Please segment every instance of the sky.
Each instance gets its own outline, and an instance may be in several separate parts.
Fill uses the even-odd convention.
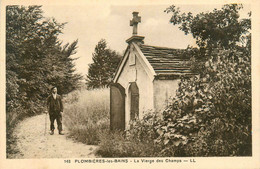
[[[86,75],[88,70],[88,66],[92,61],[92,54],[96,45],[101,39],[105,39],[108,43],[108,47],[122,54],[127,46],[126,40],[132,36],[132,28],[130,25],[130,21],[132,18],[132,12],[137,11],[141,17],[141,23],[138,24],[138,35],[145,36],[144,43],[150,45],[177,48],[185,48],[189,45],[196,46],[195,42],[191,35],[185,35],[178,27],[173,25],[169,22],[171,15],[164,12],[166,8],[174,4],[154,5],[122,5],[103,4],[99,4],[69,5],[43,5],[44,17],[54,17],[59,23],[67,22],[62,34],[58,37],[65,43],[69,42],[71,43],[78,38],[78,44],[77,53],[72,57],[78,58],[75,62],[77,72],[81,73],[82,75]],[[222,5],[217,4],[213,5],[176,5],[184,12],[191,12],[195,14],[202,12],[212,11],[215,8],[221,8]],[[244,6],[244,9],[240,15],[242,17],[249,12],[249,6]]]

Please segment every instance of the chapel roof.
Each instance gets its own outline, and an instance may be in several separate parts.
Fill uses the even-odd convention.
[[[167,75],[189,75],[193,74],[191,71],[191,66],[189,58],[189,56],[185,55],[184,49],[178,49],[162,47],[146,45],[142,44],[139,47],[146,58],[153,68],[156,74],[160,76],[160,75],[164,76]]]

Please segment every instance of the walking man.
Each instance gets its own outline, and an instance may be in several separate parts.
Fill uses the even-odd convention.
[[[58,129],[60,135],[65,135],[62,132],[62,122],[63,104],[61,98],[61,96],[57,94],[57,87],[52,87],[51,90],[51,94],[47,99],[47,106],[50,118],[50,130],[51,130],[50,134],[53,135],[54,133],[54,128],[55,130],[54,124],[55,119],[57,121]]]

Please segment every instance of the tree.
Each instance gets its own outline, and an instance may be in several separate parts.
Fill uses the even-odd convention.
[[[187,13],[181,13],[180,9],[173,5],[166,9],[165,12],[172,13],[172,18],[171,16],[170,22],[174,25],[180,25],[179,28],[181,30],[186,34],[192,34],[196,41],[197,45],[201,48],[209,48],[207,49],[219,47],[229,49],[236,46],[238,42],[241,42],[247,39],[243,36],[248,34],[251,27],[251,20],[248,18],[239,20],[239,11],[243,8],[242,4],[226,4],[220,9],[215,9],[211,12],[205,13],[200,13],[195,16],[193,16],[191,12]],[[249,15],[251,16],[251,12]]]
[[[95,52],[92,55],[93,63],[89,65],[88,75],[87,76],[87,80],[86,78],[88,88],[94,88],[107,87],[111,83],[117,67],[120,61],[121,57],[116,51],[107,48],[107,42],[103,39],[98,42],[98,43],[95,48]]]
[[[251,37],[250,33],[251,23],[250,18],[239,20],[238,10],[242,9],[242,5],[233,4],[229,5],[224,5],[221,10],[214,9],[213,12],[205,13],[201,13],[195,16],[190,13],[186,14],[181,14],[179,9],[174,6],[169,7],[165,12],[174,12],[171,21],[174,25],[181,24],[179,28],[187,34],[190,33],[196,38],[199,49],[187,49],[189,53],[194,52],[192,57],[194,70],[199,75],[189,78],[182,78],[176,95],[169,107],[163,112],[163,120],[156,126],[157,132],[160,136],[156,139],[157,143],[161,144],[162,148],[161,155],[167,156],[247,156],[252,154],[252,139],[251,130],[252,126],[251,119],[251,56]]]
[[[77,46],[77,41],[63,46],[58,37],[65,25],[65,23],[59,23],[54,19],[47,19],[43,17],[41,6],[7,6],[6,9],[6,95],[7,123],[8,126],[13,126],[17,119],[30,115],[42,112],[42,109],[45,107],[44,102],[51,86],[56,85],[60,88],[60,94],[66,94],[75,89],[77,86],[81,77],[80,75],[75,73],[75,68],[73,61],[72,55],[75,54]],[[14,119],[9,121],[8,119]]]

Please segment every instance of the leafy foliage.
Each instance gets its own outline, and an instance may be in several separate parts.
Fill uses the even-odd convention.
[[[205,64],[205,74],[200,76],[187,79],[182,79],[175,98],[172,100],[172,104],[164,111],[164,121],[159,128],[161,134],[157,141],[167,143],[165,146],[166,154],[177,156],[218,156],[241,155],[251,155],[251,86],[250,55],[246,55],[242,52],[218,51],[216,59],[212,56]]]
[[[64,23],[59,23],[54,19],[47,19],[42,16],[43,12],[40,6],[7,6],[6,9],[6,99],[7,127],[9,131],[16,123],[18,119],[38,113],[42,112],[44,108],[44,102],[51,86],[57,86],[60,94],[66,94],[77,88],[81,76],[75,73],[75,69],[71,55],[75,54],[77,46],[77,40],[70,44],[67,44],[63,46],[58,37],[65,25]]]
[[[121,57],[119,54],[112,50],[107,48],[107,42],[103,39],[98,42],[98,43],[95,48],[95,51],[92,58],[94,63],[90,64],[88,72],[87,79],[86,78],[88,88],[100,88],[109,86],[109,85],[112,81],[113,76],[120,61]]]
[[[181,15],[179,9],[172,6],[165,11],[175,13],[170,21],[174,24],[181,24],[180,29],[184,31],[186,34],[190,33],[196,38],[199,49],[186,49],[194,52],[192,57],[193,65],[193,69],[199,75],[188,78],[182,78],[177,92],[170,105],[163,113],[163,121],[156,127],[160,135],[156,140],[157,144],[162,144],[163,148],[161,152],[163,156],[229,156],[252,155],[251,116],[251,51],[250,18],[238,21],[239,16],[238,12],[242,7],[242,5],[230,4],[232,5],[224,5],[221,10],[215,10],[209,13],[201,13],[195,16],[190,13]]]
[[[247,18],[245,19],[239,20],[239,11],[243,8],[242,4],[226,4],[220,9],[215,9],[211,12],[205,13],[200,13],[195,16],[193,16],[191,12],[187,13],[181,13],[180,9],[173,5],[166,9],[165,12],[172,13],[172,18],[171,16],[170,22],[174,25],[180,25],[179,28],[181,30],[186,34],[192,34],[200,48],[214,48],[220,46],[224,48],[231,48],[232,46],[236,46],[237,42],[244,39],[244,36],[240,36],[243,34],[248,33],[248,31],[251,27],[251,20]]]
[[[157,115],[153,113],[149,113],[141,120],[136,119],[136,120],[131,122],[131,129],[124,131],[110,131],[104,132],[101,137],[101,141],[97,150],[96,154],[105,157],[151,157],[158,156],[161,149],[159,144],[154,141],[158,136],[154,127],[157,119],[158,121]]]

